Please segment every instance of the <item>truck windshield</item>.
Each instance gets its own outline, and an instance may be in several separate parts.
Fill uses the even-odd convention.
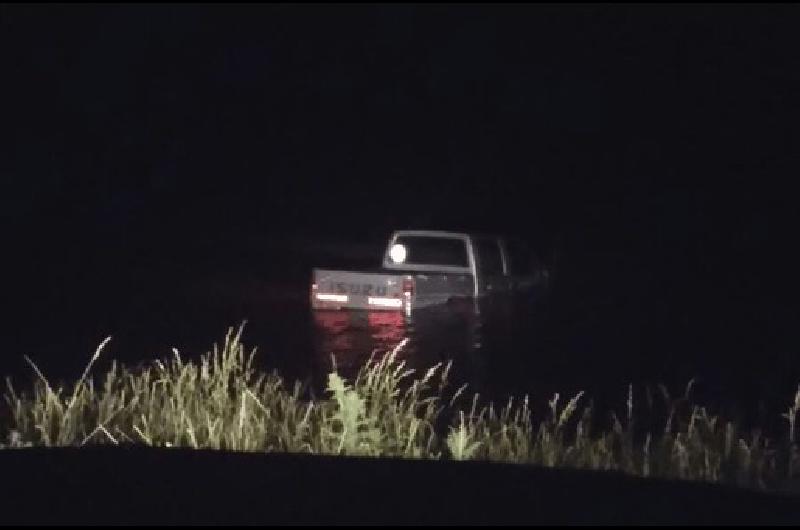
[[[468,262],[466,245],[464,239],[441,237],[411,236],[399,236],[394,243],[406,246],[407,255],[405,263],[416,265],[434,265],[460,267],[468,267]]]

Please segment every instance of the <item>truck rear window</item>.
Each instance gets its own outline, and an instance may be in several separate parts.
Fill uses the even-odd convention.
[[[399,236],[395,242],[405,246],[407,253],[406,263],[417,265],[436,265],[460,267],[468,267],[468,262],[466,245],[464,239],[440,237],[412,236]]]

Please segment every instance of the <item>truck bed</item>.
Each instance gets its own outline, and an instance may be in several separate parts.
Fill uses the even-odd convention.
[[[473,280],[468,274],[447,272],[390,270],[380,269],[374,272],[366,271],[348,271],[324,269],[314,269],[312,286],[311,303],[313,309],[351,309],[407,311],[435,305],[444,304],[453,299],[471,297],[474,290]]]
[[[403,282],[406,276],[395,272],[377,271],[345,271],[321,269],[314,269],[312,282],[311,303],[313,309],[354,309],[377,310],[403,310],[410,301],[410,295],[406,296],[403,290]]]

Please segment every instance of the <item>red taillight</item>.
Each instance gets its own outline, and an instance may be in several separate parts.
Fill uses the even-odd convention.
[[[409,296],[413,295],[414,291],[414,280],[411,278],[404,278],[402,285],[402,290],[405,295]]]

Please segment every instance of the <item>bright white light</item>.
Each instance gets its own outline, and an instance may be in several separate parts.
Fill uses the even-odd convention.
[[[344,303],[348,301],[348,295],[326,294],[316,294],[316,299],[323,301],[328,301],[339,302]]]
[[[402,299],[396,298],[372,297],[368,297],[368,304],[372,305],[397,308],[402,307],[403,303]]]
[[[401,244],[394,244],[390,250],[390,257],[394,263],[403,263],[406,259],[407,255],[407,251],[405,246]]]

